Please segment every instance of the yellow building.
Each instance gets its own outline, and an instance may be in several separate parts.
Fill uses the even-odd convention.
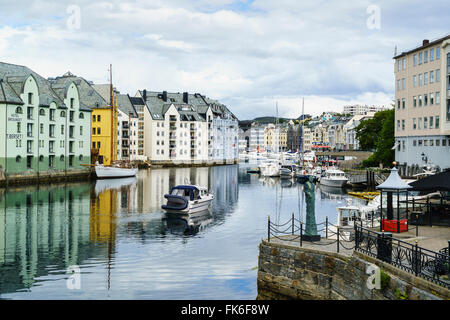
[[[91,118],[91,139],[92,161],[94,164],[97,160],[100,164],[111,165],[111,162],[117,160],[117,144],[118,138],[117,131],[118,126],[117,121],[118,115],[116,99],[113,102],[114,107],[111,107],[111,103],[106,102],[112,99],[107,97],[110,91],[110,85],[106,84],[107,85],[91,85],[96,93],[96,94],[103,100],[91,107],[92,111]]]

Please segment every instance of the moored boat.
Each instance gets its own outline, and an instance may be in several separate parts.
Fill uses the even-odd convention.
[[[320,178],[320,184],[327,186],[336,187],[344,187],[347,183],[348,179],[343,171],[333,168],[329,168],[325,173],[325,175]]]
[[[99,164],[98,163],[95,167],[95,171],[96,175],[99,179],[116,178],[135,177],[138,171],[138,168],[131,168],[116,166],[106,166]]]
[[[208,209],[211,203],[214,198],[213,194],[209,192],[206,188],[195,185],[180,185],[172,188],[170,194],[163,195],[167,200],[167,205],[162,205],[162,209],[169,213],[176,213],[189,214],[198,212],[203,211]]]

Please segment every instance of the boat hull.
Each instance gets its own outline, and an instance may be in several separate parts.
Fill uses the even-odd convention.
[[[100,179],[115,178],[121,178],[137,176],[136,175],[139,169],[135,168],[128,168],[108,167],[95,167],[96,176]]]
[[[348,180],[346,179],[338,179],[340,180],[333,179],[329,179],[325,177],[321,177],[320,182],[320,184],[327,186],[334,187],[340,187],[340,188],[344,187],[347,183]]]
[[[213,197],[210,198],[191,201],[189,201],[182,197],[175,196],[169,195],[164,195],[168,200],[167,205],[163,205],[162,208],[164,210],[168,213],[175,214],[192,214],[200,212],[207,210],[212,202]]]

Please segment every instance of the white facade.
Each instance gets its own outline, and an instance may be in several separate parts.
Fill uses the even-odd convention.
[[[212,155],[210,155],[210,160],[217,161],[227,161],[234,160],[238,158],[238,151],[239,146],[238,141],[238,121],[232,117],[228,117],[224,118],[217,117],[212,120]]]
[[[138,156],[138,118],[132,117],[130,122],[130,116],[123,112],[119,108],[118,113],[118,135],[117,160],[128,160],[132,161],[139,160],[145,160],[143,156]]]
[[[382,111],[386,109],[384,106],[377,106],[371,105],[373,106],[365,105],[350,105],[348,106],[344,106],[344,114],[359,115],[365,115],[368,113],[373,112],[377,112]]]

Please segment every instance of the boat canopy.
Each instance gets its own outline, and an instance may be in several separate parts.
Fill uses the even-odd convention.
[[[198,199],[200,194],[200,190],[206,190],[205,188],[197,187],[199,186],[187,185],[180,185],[172,188],[170,194],[172,195],[176,195],[185,197],[189,197],[190,200]]]

